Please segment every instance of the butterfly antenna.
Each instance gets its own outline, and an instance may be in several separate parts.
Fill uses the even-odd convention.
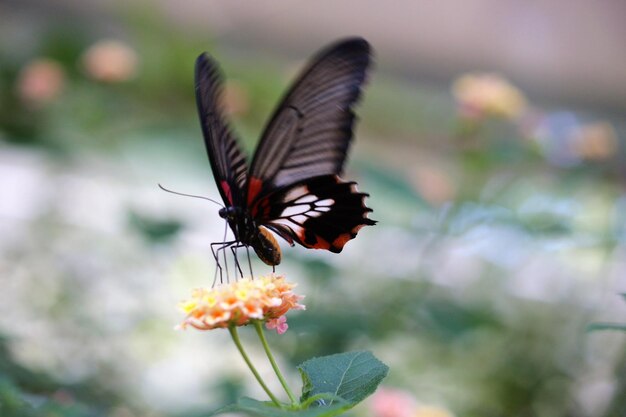
[[[174,194],[182,196],[197,198],[207,200],[216,204],[220,206],[220,207],[224,207],[224,205],[215,200],[212,199],[207,197],[202,196],[183,193],[178,192],[170,190],[164,187],[160,184],[158,184],[158,187],[164,191]]]

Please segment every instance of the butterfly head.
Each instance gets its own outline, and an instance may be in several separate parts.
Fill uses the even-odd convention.
[[[240,206],[227,206],[219,210],[219,216],[228,222],[235,235],[236,240],[248,245],[251,236],[256,228],[254,221],[249,214],[244,211]]]
[[[241,216],[242,211],[239,207],[231,206],[227,206],[229,207],[224,207],[220,209],[218,213],[220,217],[229,221],[234,221]]]

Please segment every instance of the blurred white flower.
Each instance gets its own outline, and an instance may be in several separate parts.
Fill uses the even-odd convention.
[[[18,76],[16,86],[17,95],[20,99],[28,104],[36,106],[44,105],[51,102],[59,96],[63,89],[65,84],[65,73],[61,65],[57,62],[50,59],[41,58],[30,62],[21,70]]]
[[[113,83],[126,81],[136,76],[138,65],[138,57],[135,51],[129,46],[121,41],[113,40],[101,40],[88,48],[83,55],[81,59],[83,68],[88,76],[98,81]]]

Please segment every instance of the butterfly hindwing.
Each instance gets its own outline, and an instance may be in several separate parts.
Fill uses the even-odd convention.
[[[202,54],[197,58],[195,73],[196,99],[204,140],[215,179],[225,205],[230,206],[240,206],[244,204],[243,197],[247,181],[247,169],[246,158],[239,145],[236,137],[229,126],[222,110],[221,97],[223,86],[222,77],[217,63],[206,54]]]
[[[355,182],[343,182],[334,174],[307,179],[274,192],[258,202],[259,203],[251,208],[261,222],[291,243],[296,242],[308,248],[325,249],[338,253],[349,240],[355,237],[359,229],[366,225],[374,225],[376,222],[366,217],[372,210],[365,206],[364,201],[368,194],[358,192]]]

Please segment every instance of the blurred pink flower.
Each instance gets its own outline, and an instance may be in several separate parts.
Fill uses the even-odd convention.
[[[413,417],[417,404],[412,395],[404,391],[385,388],[381,388],[376,391],[372,398],[372,410],[375,417]]]
[[[40,106],[51,102],[59,96],[63,89],[65,84],[65,72],[59,63],[53,60],[41,58],[33,61],[26,65],[20,72],[18,77],[16,86],[17,94],[21,100],[31,105]]]
[[[405,391],[385,388],[380,388],[372,397],[372,403],[371,407],[373,412],[374,417],[454,417],[447,409],[437,406],[420,404],[411,394]]]
[[[113,83],[126,81],[133,78],[137,74],[138,58],[136,53],[131,47],[120,41],[114,40],[101,40],[88,48],[83,55],[81,61],[86,74],[90,77],[98,81]]]
[[[465,74],[455,80],[452,87],[452,91],[457,103],[461,117],[468,119],[482,119],[488,117],[501,117],[511,119],[515,119],[521,116],[525,111],[527,106],[526,99],[522,92],[505,79],[496,74],[485,73]]]

